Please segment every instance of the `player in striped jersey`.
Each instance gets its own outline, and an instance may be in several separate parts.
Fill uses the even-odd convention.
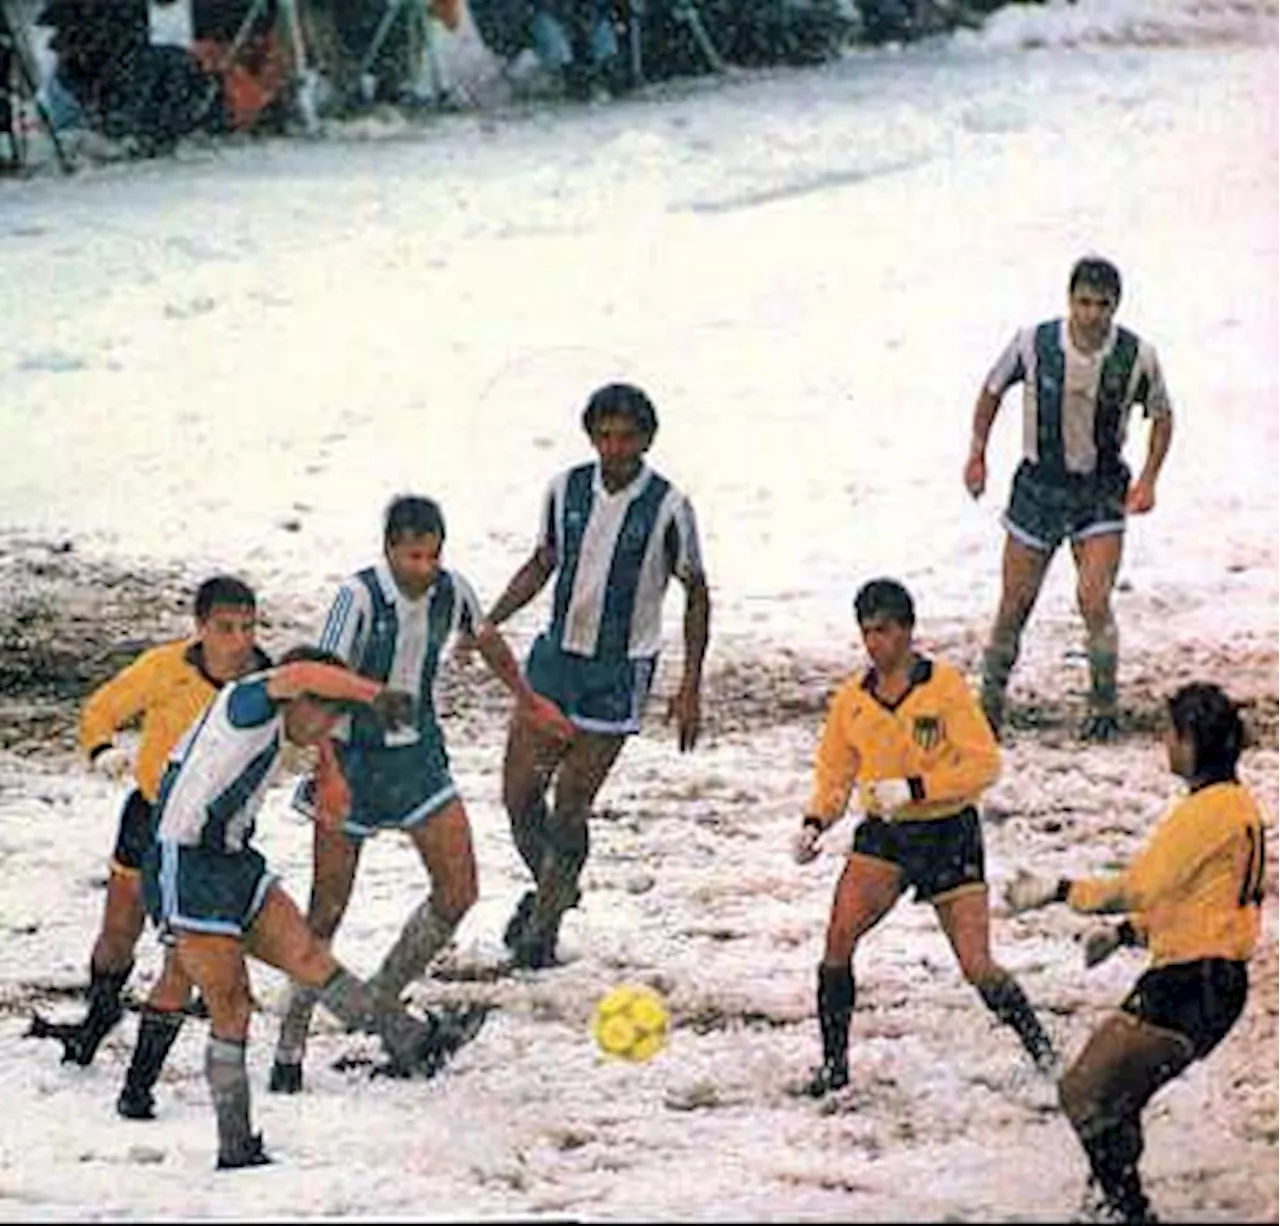
[[[252,955],[316,990],[320,999],[350,1030],[377,1032],[398,1071],[432,1073],[455,1038],[435,1017],[420,1022],[395,1006],[388,1006],[335,960],[327,945],[315,937],[253,843],[256,820],[281,761],[284,745],[315,746],[327,738],[347,705],[355,704],[385,727],[397,727],[412,716],[409,695],[353,673],[330,653],[304,646],[286,654],[279,665],[226,686],[175,749],[167,767],[156,809],[153,839],[143,859],[143,886],[148,913],[209,1005],[210,1027],[205,1068],[217,1120],[219,1168],[254,1166],[268,1161],[259,1134],[252,1133],[245,1051],[252,1005],[245,955]],[[333,815],[320,812],[317,821],[333,820]]]
[[[1242,1013],[1248,993],[1248,962],[1258,941],[1264,895],[1264,830],[1261,808],[1236,774],[1245,735],[1237,707],[1215,684],[1193,683],[1181,687],[1168,701],[1169,724],[1165,740],[1171,770],[1187,782],[1189,791],[1157,825],[1128,867],[1120,874],[1072,879],[1047,877],[1021,869],[1006,886],[1005,899],[1014,914],[1061,901],[1083,914],[1128,914],[1123,924],[1095,929],[1085,941],[1085,967],[1097,965],[1122,945],[1146,946],[1150,964],[1118,1009],[1101,1023],[1059,1082],[1060,1101],[1087,1155],[1092,1177],[1111,1212],[1127,1223],[1155,1221],[1137,1171],[1144,1144],[1140,1114],[1154,1094],[1196,1060],[1203,1059],[1221,1042]]]
[[[1012,1028],[1038,1068],[1049,1069],[1055,1059],[1053,1047],[1015,978],[992,958],[983,836],[976,804],[999,774],[1000,749],[960,671],[946,661],[921,655],[913,646],[915,611],[909,591],[894,579],[874,579],[855,595],[855,613],[872,667],[845,682],[832,698],[816,756],[812,794],[792,849],[800,865],[817,858],[821,833],[844,815],[856,785],[865,817],[856,825],[850,852],[835,890],[815,988],[823,1058],[803,1089],[818,1098],[849,1083],[848,1034],[855,1003],[854,958],[859,941],[880,922],[909,887],[918,901],[931,903],[964,975],[993,1015]]]
[[[384,518],[384,559],[344,581],[332,605],[319,642],[360,674],[410,693],[415,699],[416,716],[410,727],[390,732],[359,712],[338,727],[334,739],[338,761],[349,788],[349,810],[339,830],[318,822],[314,827],[313,877],[307,921],[322,940],[332,941],[351,897],[364,840],[387,828],[406,833],[420,856],[429,880],[429,894],[412,911],[371,981],[375,993],[394,1002],[445,944],[477,898],[477,874],[468,815],[451,775],[443,734],[437,717],[434,690],[441,656],[454,639],[476,651],[515,697],[517,708],[552,741],[572,736],[575,731],[553,703],[532,692],[501,633],[483,619],[474,589],[460,573],[441,565],[446,523],[439,505],[429,498],[406,494],[391,501]],[[296,986],[280,1029],[270,1086],[276,1092],[295,1093],[302,1088],[302,1063],[315,992]],[[298,805],[306,811],[313,801],[305,784]]]
[[[1126,515],[1148,513],[1155,505],[1156,483],[1172,439],[1173,411],[1153,346],[1113,321],[1122,294],[1119,270],[1107,260],[1089,256],[1076,262],[1069,279],[1068,315],[1018,332],[990,371],[979,392],[973,414],[971,447],[962,478],[974,499],[986,489],[986,444],[1005,391],[1023,382],[1023,454],[1002,521],[1006,530],[1000,603],[983,656],[982,695],[983,709],[998,734],[1005,716],[1005,689],[1019,653],[1021,637],[1052,559],[1063,540],[1069,540],[1077,572],[1077,602],[1085,624],[1090,678],[1087,718],[1080,732],[1088,739],[1111,740],[1119,733],[1116,683],[1119,639],[1110,599],[1121,561]],[[1151,422],[1147,458],[1134,482],[1122,454],[1132,408],[1140,403]]]
[[[504,798],[516,846],[537,887],[523,895],[504,936],[517,965],[535,968],[553,963],[563,913],[579,899],[578,881],[589,852],[589,811],[626,738],[638,731],[661,646],[663,597],[672,576],[685,588],[683,672],[667,714],[676,721],[680,751],[694,748],[700,727],[702,666],[709,638],[710,599],[692,503],[670,481],[643,462],[657,430],[657,414],[647,394],[631,384],[607,384],[591,394],[581,421],[598,461],[575,466],[554,477],[545,495],[536,546],[490,611],[489,620],[498,626],[533,599],[554,575],[550,622],[533,642],[525,667],[531,686],[558,704],[579,730],[573,741],[551,741],[518,709],[512,719],[504,763]],[[554,780],[554,797],[549,807],[545,797]]]

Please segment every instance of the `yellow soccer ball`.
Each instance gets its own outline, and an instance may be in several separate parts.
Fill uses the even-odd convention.
[[[642,984],[623,984],[610,990],[597,1002],[592,1019],[592,1032],[600,1050],[610,1056],[637,1062],[648,1061],[664,1048],[668,1039],[669,1014],[663,999],[654,989]]]

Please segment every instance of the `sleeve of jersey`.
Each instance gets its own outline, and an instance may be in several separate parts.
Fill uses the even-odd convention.
[[[279,704],[269,695],[267,687],[267,677],[263,675],[236,682],[228,695],[226,708],[228,720],[233,727],[240,728],[258,727],[266,723],[276,715]]]
[[[694,509],[688,498],[682,495],[678,499],[674,509],[673,522],[676,530],[677,546],[673,572],[679,579],[686,582],[693,577],[703,573],[702,553]]]
[[[1167,417],[1172,415],[1172,406],[1162,372],[1155,350],[1147,342],[1141,342],[1139,363],[1141,371],[1138,400],[1143,404],[1145,416],[1149,418]]]
[[[157,669],[157,657],[151,652],[146,652],[92,693],[82,709],[78,732],[79,746],[87,754],[111,743],[116,732],[144,709]]]
[[[369,596],[360,580],[348,580],[339,590],[329,610],[318,645],[321,649],[333,652],[349,665],[355,661],[362,640],[367,631],[369,612]]]
[[[1022,381],[1026,375],[1025,364],[1022,355],[1023,332],[1019,331],[1006,347],[988,373],[984,383],[985,389],[993,395],[1000,396],[1014,384]]]
[[[947,671],[941,703],[946,732],[945,750],[928,768],[911,780],[913,799],[918,802],[966,801],[975,800],[997,780],[1000,770],[1000,749],[981,708],[959,672]]]
[[[861,756],[851,729],[854,697],[847,688],[837,692],[830,704],[816,753],[812,789],[805,816],[819,817],[825,824],[832,824],[844,814],[861,764]]]
[[[457,595],[455,619],[455,628],[457,632],[474,636],[483,619],[483,613],[475,590],[467,580],[456,572],[451,571]]]
[[[1185,800],[1158,825],[1129,866],[1119,875],[1075,879],[1068,894],[1067,903],[1072,909],[1087,913],[1123,911],[1141,913],[1163,899],[1180,891],[1216,848],[1213,841],[1206,840],[1206,830]]]

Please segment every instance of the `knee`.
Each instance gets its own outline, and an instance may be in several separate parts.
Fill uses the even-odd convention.
[[[1078,1065],[1073,1065],[1066,1070],[1059,1080],[1057,1089],[1060,1108],[1077,1133],[1085,1138],[1092,1131],[1090,1125],[1101,1117],[1103,1113],[1096,1086],[1091,1079],[1082,1074]]]
[[[456,926],[472,908],[478,899],[478,884],[475,870],[473,865],[470,871],[458,874],[456,878],[433,886],[430,902],[432,910],[448,924]]]
[[[252,1007],[250,997],[240,984],[228,987],[205,985],[203,996],[208,1008],[211,1031],[220,1038],[243,1039],[248,1033]]]

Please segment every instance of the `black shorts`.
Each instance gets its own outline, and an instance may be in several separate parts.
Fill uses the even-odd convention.
[[[1202,1059],[1224,1038],[1243,1011],[1248,989],[1247,965],[1243,962],[1210,958],[1149,969],[1143,974],[1120,1006],[1123,1011],[1152,1024],[1185,1035],[1193,1045],[1195,1059]]]
[[[901,869],[904,887],[915,887],[915,901],[925,902],[967,886],[985,885],[984,849],[980,822],[976,809],[971,806],[952,816],[934,819],[889,821],[877,818],[866,818],[855,830],[852,848],[854,853],[889,862]]]
[[[112,867],[127,873],[136,873],[141,870],[144,856],[152,837],[152,819],[153,807],[136,788],[129,794],[121,810],[116,840],[112,856]]]

